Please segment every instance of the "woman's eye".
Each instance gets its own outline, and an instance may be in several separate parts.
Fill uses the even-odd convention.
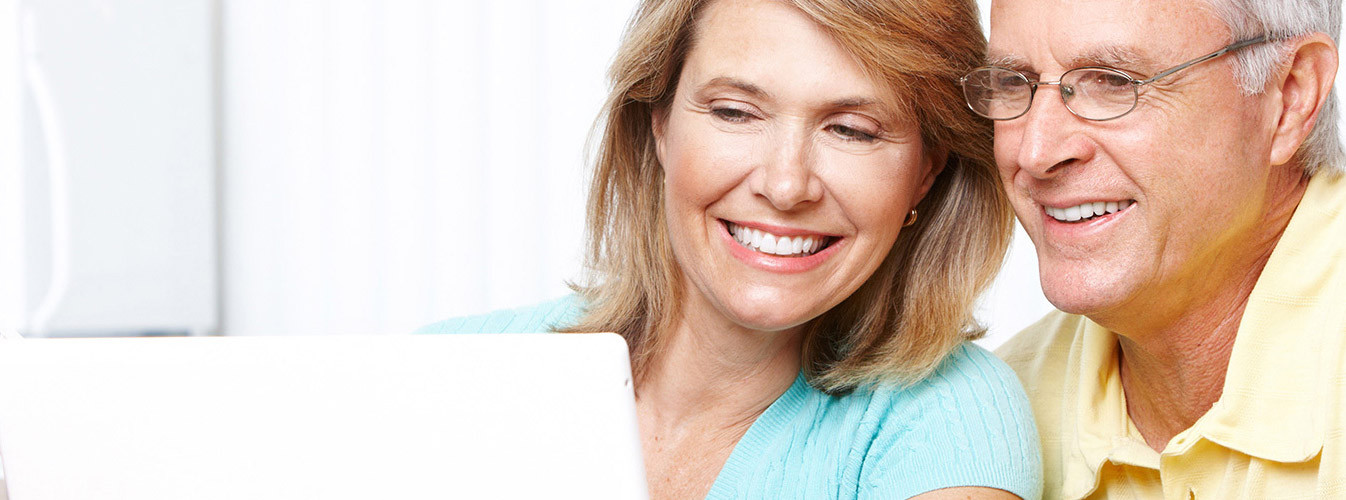
[[[844,139],[851,141],[871,142],[877,139],[875,135],[850,127],[842,125],[832,125],[827,128]]]
[[[726,121],[734,123],[742,123],[754,117],[749,112],[739,109],[725,107],[727,108],[715,108],[711,110],[711,113],[717,117]]]

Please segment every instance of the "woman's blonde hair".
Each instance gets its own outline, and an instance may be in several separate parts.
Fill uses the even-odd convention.
[[[985,333],[972,316],[973,303],[999,270],[1012,230],[1012,211],[1000,187],[991,152],[991,124],[966,109],[957,78],[982,62],[986,48],[974,0],[785,0],[823,27],[878,82],[891,91],[897,110],[917,119],[928,155],[947,159],[931,190],[919,204],[916,224],[903,229],[882,264],[856,292],[806,326],[802,360],[806,376],[814,386],[832,393],[843,393],[864,384],[884,382],[912,383],[929,374],[957,344]],[[612,89],[597,125],[602,125],[588,202],[586,276],[575,288],[587,303],[580,321],[565,331],[616,331],[629,343],[634,373],[639,380],[675,323],[684,292],[665,224],[663,172],[656,158],[652,116],[671,102],[683,63],[696,40],[697,15],[710,0],[645,0],[635,13],[610,71]]]

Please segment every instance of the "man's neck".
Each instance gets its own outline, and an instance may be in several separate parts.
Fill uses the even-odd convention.
[[[1157,451],[1162,451],[1174,436],[1192,426],[1222,395],[1224,383],[1240,319],[1247,300],[1246,295],[1220,305],[1203,318],[1191,318],[1174,326],[1172,330],[1138,340],[1119,334],[1119,363],[1121,380],[1126,400],[1127,413],[1149,446]]]
[[[1120,336],[1119,368],[1128,414],[1148,445],[1161,452],[1173,437],[1195,424],[1222,396],[1236,336],[1251,294],[1271,255],[1304,193],[1307,182],[1300,179],[1267,208],[1260,233],[1243,242],[1245,250],[1240,258],[1228,256],[1203,277],[1178,286],[1171,293],[1152,289],[1149,303],[1127,315],[1135,321],[1098,322]],[[1173,313],[1165,315],[1159,305],[1166,302]]]

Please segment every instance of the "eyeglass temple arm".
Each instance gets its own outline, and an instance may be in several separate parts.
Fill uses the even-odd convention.
[[[1159,79],[1200,63],[1219,57],[1229,52],[1248,46],[1267,41],[1267,36],[1263,35],[1257,37],[1236,42],[1210,54],[1191,60],[1157,74],[1150,78],[1135,82],[1139,85],[1149,84]]]

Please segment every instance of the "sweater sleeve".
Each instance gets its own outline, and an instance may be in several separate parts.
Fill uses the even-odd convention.
[[[478,315],[453,318],[441,321],[422,327],[413,333],[419,334],[501,333],[537,333],[552,332],[573,324],[578,320],[582,310],[580,299],[576,296],[572,295],[548,302],[514,309],[500,310]]]
[[[1017,378],[1004,363],[980,347],[967,343],[952,353],[933,374],[915,385],[895,393],[893,409],[880,425],[870,446],[860,478],[860,498],[905,498],[942,488],[965,486],[977,486],[1001,489],[1027,500],[1038,500],[1042,493],[1042,461],[1037,432],[1027,398]]]

